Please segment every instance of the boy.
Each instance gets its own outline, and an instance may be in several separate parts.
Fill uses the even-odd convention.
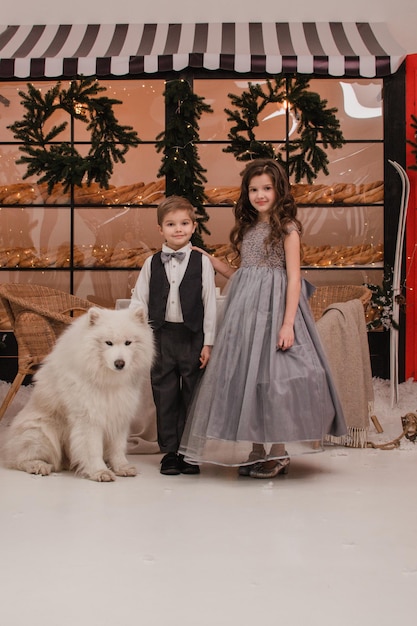
[[[187,463],[182,455],[177,453],[183,432],[188,408],[201,370],[207,366],[214,340],[216,317],[216,304],[214,271],[209,258],[192,249],[190,239],[196,228],[195,209],[187,199],[177,196],[169,196],[160,203],[157,210],[158,229],[165,241],[161,251],[146,259],[133,292],[130,307],[142,307],[147,314],[154,332],[157,357],[151,371],[151,381],[154,400],[156,406],[158,441],[161,451],[165,454],[161,461],[160,473],[165,475],[196,474],[200,472],[199,466]]]

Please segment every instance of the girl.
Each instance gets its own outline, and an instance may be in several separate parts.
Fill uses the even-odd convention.
[[[287,472],[291,454],[317,451],[326,433],[341,437],[346,431],[343,414],[308,304],[311,287],[300,275],[300,243],[301,227],[287,177],[282,167],[274,160],[259,159],[249,163],[242,174],[241,194],[234,210],[235,224],[229,237],[240,268],[236,271],[229,265],[214,257],[210,257],[215,270],[228,278],[233,274],[225,306],[224,316],[208,367],[193,401],[179,450],[191,462],[208,462],[239,467],[239,474],[259,478],[270,478]]]

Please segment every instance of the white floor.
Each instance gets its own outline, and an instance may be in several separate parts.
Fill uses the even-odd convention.
[[[417,563],[417,445],[403,439],[399,449],[387,450],[328,447],[325,452],[294,459],[288,475],[271,481],[238,478],[235,470],[205,466],[200,476],[160,476],[159,468],[160,455],[135,455],[130,457],[141,473],[135,478],[119,478],[115,483],[99,484],[64,473],[43,478],[0,468],[0,626],[250,626],[261,624],[292,626],[413,626],[416,622]],[[397,410],[392,420],[379,415],[386,439],[401,432],[398,414],[417,409],[417,401]],[[381,440],[371,427],[369,439]]]

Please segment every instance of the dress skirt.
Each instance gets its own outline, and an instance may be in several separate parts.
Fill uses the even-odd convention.
[[[264,444],[266,455],[273,444],[283,444],[290,455],[320,451],[325,434],[340,436],[347,432],[341,406],[308,302],[308,298],[314,288],[303,279],[300,300],[294,324],[295,343],[288,351],[276,350],[277,334],[283,320],[287,281],[286,270],[255,266],[240,268],[230,282],[223,317],[209,363],[197,389],[189,412],[180,450],[190,462],[207,462],[230,466],[246,464],[253,443]],[[279,458],[271,452],[270,458]]]

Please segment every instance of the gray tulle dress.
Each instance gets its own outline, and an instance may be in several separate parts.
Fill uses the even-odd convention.
[[[303,279],[300,301],[295,320],[295,343],[288,351],[276,350],[277,333],[283,321],[287,280],[283,241],[266,253],[264,241],[269,232],[269,224],[260,221],[245,234],[241,250],[241,265],[230,281],[222,319],[210,360],[191,405],[179,451],[191,462],[207,462],[230,466],[245,465],[252,450],[252,443],[264,444],[266,455],[273,443],[284,444],[289,456],[321,450],[325,434],[340,436],[347,432],[342,409],[308,303],[313,287]],[[264,458],[260,452],[259,461]],[[279,458],[271,454],[270,458]]]

